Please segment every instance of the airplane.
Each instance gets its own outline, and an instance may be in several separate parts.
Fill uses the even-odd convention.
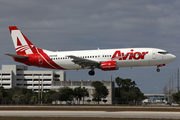
[[[166,66],[164,65],[176,59],[176,56],[164,50],[155,48],[129,48],[119,49],[121,48],[115,49],[104,49],[90,50],[68,51],[55,52],[35,47],[21,31],[15,26],[9,26],[10,33],[14,44],[15,48],[17,54],[4,54],[13,57],[13,59],[17,62],[23,63],[29,66],[34,66],[53,69],[71,70],[74,69],[90,69],[89,74],[89,75],[93,76],[95,74],[94,69],[97,68],[103,70],[101,71],[105,71],[118,70],[120,66],[121,67],[129,67],[152,66],[157,66],[157,72],[161,71],[160,70],[159,67]]]

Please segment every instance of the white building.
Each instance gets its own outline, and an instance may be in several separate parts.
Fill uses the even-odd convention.
[[[87,80],[89,81],[81,81],[83,80],[77,81],[69,81],[71,80],[66,81],[66,75],[64,71],[29,71],[27,66],[21,65],[2,65],[2,70],[0,70],[0,86],[2,86],[6,89],[11,89],[9,88],[17,87],[31,89],[38,92],[38,90],[42,88],[42,91],[47,91],[51,89],[57,90],[58,89],[65,86],[69,87],[73,89],[77,87],[86,87],[84,88],[88,89],[89,95],[89,97],[85,97],[85,101],[90,100],[91,100],[91,103],[93,103],[92,98],[93,98],[92,95],[93,94],[95,90],[94,87],[90,86],[93,81]],[[114,82],[112,81],[102,81],[101,79],[101,81],[107,88],[109,92],[109,95],[105,99],[107,100],[107,104],[112,104],[114,100]]]
[[[34,91],[38,91],[40,85],[40,90],[42,85],[42,90],[45,91],[50,90],[52,86],[52,81],[65,81],[66,79],[66,75],[64,71],[29,71],[27,66],[21,65],[2,65],[2,70],[0,70],[0,86],[2,86],[6,89],[9,89],[17,86],[18,87],[24,88],[31,89]]]
[[[91,100],[90,104],[93,104],[95,103],[92,101],[93,97],[92,95],[95,91],[95,88],[91,86],[91,83],[94,82],[90,80],[86,81],[81,81],[83,80],[77,81],[73,81],[67,80],[69,81],[53,81],[52,84],[52,89],[56,90],[58,89],[67,86],[65,87],[69,87],[73,89],[77,87],[79,87],[83,88],[83,87],[88,90],[89,94],[89,97],[85,97],[84,100],[87,102],[84,104],[89,104],[87,101],[87,100]],[[106,104],[113,104],[114,98],[115,97],[114,92],[114,81],[105,81],[101,80],[101,81],[104,85],[105,86],[106,86],[109,92],[109,95],[105,98],[103,99],[107,100]],[[102,100],[100,103],[100,104],[104,104]],[[81,105],[83,102],[84,101],[81,101]]]

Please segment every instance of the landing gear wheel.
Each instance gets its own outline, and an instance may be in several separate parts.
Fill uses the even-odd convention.
[[[89,75],[93,76],[95,73],[92,69],[90,72],[89,70]]]
[[[160,69],[158,67],[156,71],[159,72],[160,72]]]

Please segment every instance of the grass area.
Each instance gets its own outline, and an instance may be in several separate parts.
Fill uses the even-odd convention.
[[[36,120],[173,120],[171,119],[158,119],[144,118],[80,118],[76,117],[78,118],[74,117],[73,118],[71,117],[0,117],[0,120],[33,120],[31,119]]]
[[[57,107],[49,106],[50,107],[44,106],[22,106],[24,107],[18,106],[19,107],[15,106],[5,106],[7,107],[1,106],[0,108],[0,112],[2,110],[20,110],[25,111],[23,110],[28,111],[28,110],[35,111],[85,111],[83,110],[88,111],[154,111],[171,112],[180,112],[180,107],[152,107],[153,108],[149,107],[104,107],[98,106],[94,107],[82,106],[83,107],[69,106],[70,107],[66,106],[67,107],[61,106],[55,106]]]

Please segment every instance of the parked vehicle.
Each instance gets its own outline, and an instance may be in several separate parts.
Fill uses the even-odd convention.
[[[75,103],[70,102],[66,102],[66,105],[75,105]]]
[[[172,103],[171,106],[179,106],[179,104],[177,103]]]

